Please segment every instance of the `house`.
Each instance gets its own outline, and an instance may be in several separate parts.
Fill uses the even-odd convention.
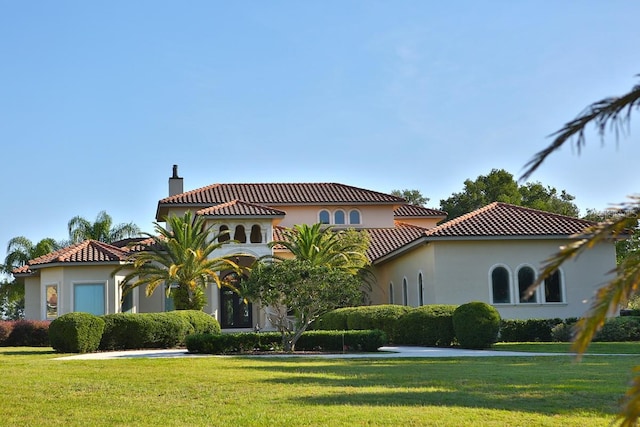
[[[579,219],[502,203],[493,203],[456,219],[440,224],[446,217],[446,212],[407,204],[404,199],[388,194],[337,183],[260,183],[214,184],[185,192],[175,165],[169,181],[169,195],[158,202],[155,220],[161,222],[170,214],[182,215],[188,210],[204,217],[220,231],[227,230],[236,243],[227,244],[216,255],[243,254],[237,262],[249,266],[255,259],[282,249],[268,247],[268,242],[278,239],[283,228],[303,223],[323,223],[331,226],[366,230],[371,236],[371,245],[367,254],[372,263],[376,281],[368,296],[371,304],[399,304],[411,306],[430,304],[460,304],[472,301],[483,301],[495,306],[503,318],[559,318],[578,317],[584,313],[597,288],[604,283],[615,264],[614,242],[603,242],[574,261],[567,262],[538,289],[532,298],[525,299],[522,294],[534,280],[542,263],[592,223]],[[130,246],[131,241],[122,241],[112,245],[95,241],[86,241],[32,260],[12,273],[25,282],[25,317],[32,319],[51,319],[70,311],[85,311],[98,314],[121,312],[159,312],[173,309],[172,302],[161,290],[147,298],[143,289],[135,289],[122,301],[119,285],[127,270],[111,275],[115,268],[125,262],[130,251],[141,250],[142,245]],[[217,317],[224,329],[235,330],[269,327],[263,309],[245,302],[230,290],[212,287],[206,290],[208,304],[204,310]]]

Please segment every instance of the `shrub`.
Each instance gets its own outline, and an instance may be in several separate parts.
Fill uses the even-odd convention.
[[[7,346],[20,346],[45,347],[50,345],[49,336],[49,321],[23,320],[13,321],[13,323],[11,331],[4,344]]]
[[[640,317],[634,316],[626,316],[607,319],[602,328],[594,336],[593,341],[615,342],[636,341],[640,340]]]
[[[426,305],[410,310],[399,318],[397,322],[397,326],[396,343],[408,345],[437,346],[447,347],[451,345],[455,338],[452,319],[453,313],[457,306],[453,305]]]
[[[258,350],[280,350],[282,337],[279,332],[266,332],[258,333],[250,332],[248,333],[213,334],[194,334],[187,337],[186,342],[189,353],[211,354],[224,354],[252,352]],[[375,351],[388,342],[384,331],[376,330],[371,331],[359,330],[357,331],[308,331],[303,333],[296,345],[296,351],[341,351],[345,350],[364,351]]]
[[[500,325],[500,316],[497,310],[493,307],[483,302],[471,302],[459,306],[453,313],[453,322],[456,338],[461,348],[478,349],[490,347],[496,341]]]
[[[347,323],[347,319],[350,313],[357,309],[357,307],[345,307],[343,308],[335,309],[323,315],[314,322],[311,329],[318,330],[338,330],[342,331],[348,329]]]
[[[186,333],[194,327],[182,316],[169,313],[118,313],[101,316],[105,322],[105,328],[100,345],[101,350],[116,350],[150,348],[171,348],[185,342]]]
[[[6,342],[13,328],[14,321],[0,321],[0,346],[8,345],[6,343]]]
[[[177,311],[168,312],[172,315],[176,315],[185,319],[193,327],[188,330],[187,335],[194,333],[203,334],[219,334],[221,331],[220,325],[216,318],[200,310],[175,310]]]
[[[99,317],[92,314],[80,312],[73,312],[62,315],[51,322],[49,329],[49,334],[52,347],[58,352],[71,353],[84,353],[93,352],[98,349],[104,328],[105,322]]]
[[[573,340],[574,332],[574,324],[570,323],[563,322],[554,326],[551,331],[552,340],[558,342],[570,342]]]
[[[376,329],[384,331],[390,342],[396,342],[397,321],[403,315],[410,311],[410,307],[405,306],[386,304],[388,305],[378,305],[354,307],[353,310],[348,312],[347,317],[347,330],[374,330]]]
[[[549,342],[553,340],[552,334],[552,330],[555,326],[563,323],[562,319],[556,318],[552,319],[502,319],[500,326],[499,340],[503,342]]]

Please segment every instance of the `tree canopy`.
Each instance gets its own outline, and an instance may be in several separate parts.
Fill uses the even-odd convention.
[[[580,209],[573,203],[574,197],[563,190],[559,192],[555,188],[536,182],[519,185],[512,174],[502,169],[493,169],[489,174],[480,176],[474,180],[468,179],[464,181],[464,189],[460,192],[454,193],[448,198],[440,201],[440,209],[448,213],[448,219],[452,219],[470,212],[493,202],[503,202],[570,216],[578,216]]]
[[[135,237],[141,234],[139,227],[133,223],[123,223],[114,225],[112,218],[106,211],[100,211],[93,223],[81,216],[74,216],[68,223],[68,228],[69,238],[71,243],[78,243],[90,239],[97,240],[106,243],[112,243],[116,241],[131,237]]]
[[[606,133],[613,130],[617,137],[626,130],[631,118],[631,113],[640,108],[640,85],[636,85],[627,93],[619,97],[611,97],[605,98],[590,105],[574,119],[568,122],[559,130],[551,135],[554,139],[547,147],[537,153],[526,165],[526,169],[521,179],[527,179],[545,160],[551,154],[567,143],[573,143],[578,152],[586,145],[585,130],[589,125],[594,125],[603,141]],[[619,264],[612,279],[599,288],[586,314],[577,322],[573,348],[581,356],[592,340],[596,332],[603,326],[608,315],[615,312],[640,291],[640,251],[634,249],[628,253],[624,260]],[[635,233],[640,213],[640,197],[636,196],[618,206],[610,216],[600,223],[585,230],[586,238],[578,240],[560,249],[545,265],[541,273],[531,288],[531,292],[566,261],[574,258],[599,243],[626,236],[630,232]],[[624,398],[618,419],[622,426],[636,426],[640,415],[640,367],[636,367],[634,379]]]
[[[420,190],[414,189],[404,189],[402,190],[392,190],[391,194],[395,196],[404,198],[409,204],[420,206],[426,206],[430,199],[426,197],[421,194]]]
[[[366,256],[369,240],[366,232],[351,230],[334,230],[321,224],[297,225],[284,231],[283,240],[271,242],[271,246],[283,246],[293,255],[293,259],[274,257],[270,257],[257,261],[247,279],[241,282],[241,295],[248,299],[266,306],[268,320],[282,333],[284,349],[289,351],[294,350],[297,340],[313,321],[323,314],[333,309],[356,304],[362,301],[368,263]]]

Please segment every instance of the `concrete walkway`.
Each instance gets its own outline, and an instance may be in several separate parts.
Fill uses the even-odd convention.
[[[481,357],[496,356],[500,357],[529,356],[574,356],[570,353],[543,353],[485,350],[472,350],[453,348],[440,348],[400,346],[396,347],[381,347],[378,353],[317,354],[317,353],[287,355],[283,354],[261,355],[255,357],[302,357],[343,358],[433,358],[456,357]],[[80,354],[56,358],[55,360],[97,360],[131,358],[164,358],[187,357],[214,357],[214,355],[191,354],[185,349],[152,349],[148,350],[138,350],[105,352]]]

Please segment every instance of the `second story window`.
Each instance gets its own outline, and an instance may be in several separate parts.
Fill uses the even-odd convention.
[[[330,215],[328,211],[326,210],[321,210],[319,214],[319,222],[322,224],[330,224]]]
[[[226,225],[221,225],[219,230],[218,241],[221,242],[229,241],[230,239],[229,227]]]
[[[240,243],[246,243],[246,236],[245,229],[243,225],[237,225],[235,229],[234,238],[234,240],[238,241]]]
[[[345,212],[341,210],[337,210],[334,214],[334,223],[338,225],[342,225],[345,224]]]
[[[354,209],[349,212],[349,223],[353,225],[361,224],[360,223],[360,212],[357,210]]]

